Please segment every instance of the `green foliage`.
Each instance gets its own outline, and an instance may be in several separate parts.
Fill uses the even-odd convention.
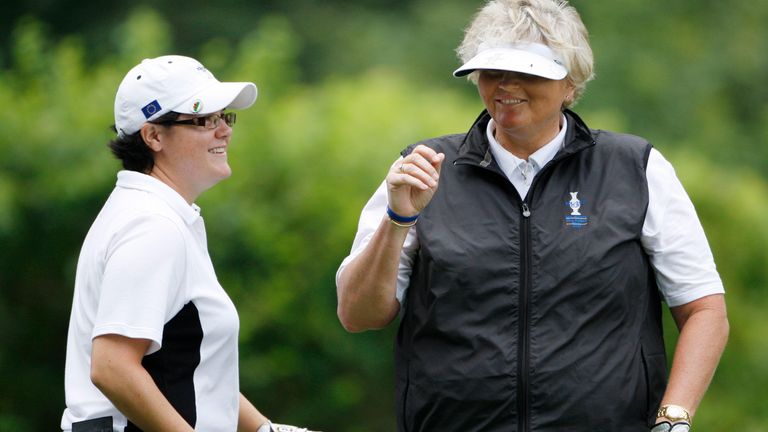
[[[260,87],[256,105],[240,113],[229,155],[234,175],[201,197],[212,257],[222,284],[237,304],[241,320],[241,372],[243,392],[269,417],[331,431],[390,431],[394,429],[392,351],[394,329],[350,335],[343,330],[335,317],[335,270],[350,248],[359,212],[403,147],[423,138],[466,130],[482,106],[471,84],[449,78],[461,29],[477,6],[461,1],[396,2],[382,17],[363,6],[337,5],[328,10],[298,2],[294,11],[264,13],[234,41],[229,35],[212,35],[198,46],[178,48],[173,39],[178,32],[158,10],[139,6],[102,38],[110,50],[94,58],[88,41],[73,35],[54,42],[48,25],[29,17],[15,23],[8,67],[0,69],[0,104],[8,109],[0,119],[0,337],[0,431],[54,430],[63,409],[64,348],[77,252],[88,228],[112,188],[119,164],[108,153],[114,93],[125,72],[142,58],[173,52],[196,56],[223,80],[250,80]],[[662,15],[648,2],[628,0],[622,8],[608,9],[591,2],[577,4],[590,28],[599,72],[578,109],[592,127],[633,132],[651,138],[675,165],[699,211],[726,286],[732,330],[729,347],[696,419],[696,431],[766,430],[768,418],[761,395],[768,382],[768,350],[762,336],[768,327],[765,316],[768,234],[765,167],[768,155],[761,144],[768,140],[768,99],[760,80],[768,69],[765,56],[756,55],[768,40],[761,26],[768,8],[740,4],[668,5]],[[705,31],[715,24],[729,25],[728,39]]]
[[[229,154],[234,176],[200,199],[208,218],[210,239],[228,239],[225,245],[213,240],[210,249],[223,283],[232,294],[241,312],[243,387],[285,396],[276,400],[255,396],[255,403],[275,418],[340,430],[344,418],[350,431],[393,430],[391,371],[392,331],[359,335],[344,333],[335,316],[335,270],[347,252],[360,209],[406,144],[446,131],[444,125],[464,125],[474,114],[474,107],[460,112],[461,102],[452,94],[416,88],[405,80],[384,70],[375,70],[348,80],[329,81],[318,86],[283,88],[283,77],[265,72],[257,82],[265,90],[255,107],[243,112]],[[271,66],[248,57],[247,51],[241,54],[257,73]],[[418,91],[425,98],[414,101],[410,96]]]
[[[735,172],[727,167],[718,167],[690,150],[683,150],[669,155],[688,192],[692,196],[714,254],[718,269],[726,286],[731,329],[729,343],[714,381],[697,417],[697,430],[737,430],[760,431],[768,427],[768,414],[765,410],[765,400],[760,395],[768,383],[768,347],[763,340],[767,322],[765,316],[766,301],[765,296],[768,279],[768,254],[764,246],[768,241],[768,223],[764,220],[768,205],[760,198],[768,192],[768,183],[750,170]]]
[[[766,203],[762,198],[768,193],[768,186],[763,178],[750,171],[735,172],[727,169],[715,169],[695,155],[683,153],[680,158],[687,162],[679,165],[680,175],[687,179],[690,193],[698,198],[697,207],[707,231],[719,270],[727,285],[731,326],[731,338],[712,393],[725,396],[724,400],[733,402],[726,404],[713,404],[707,415],[721,427],[712,430],[724,430],[739,422],[744,421],[744,430],[764,430],[768,422],[764,399],[758,395],[761,388],[768,386],[768,347],[765,343],[766,320],[765,315],[766,300],[765,296],[768,280],[768,253],[764,247],[768,242],[768,224],[765,219]],[[746,415],[748,420],[739,419]]]
[[[627,131],[652,138],[660,146],[672,145],[695,148],[709,158],[747,166],[763,172],[768,168],[768,149],[765,145],[768,89],[762,82],[768,71],[768,57],[757,54],[768,51],[768,38],[761,23],[768,19],[768,4],[743,0],[724,2],[650,2],[643,0],[623,0],[621,7],[608,7],[602,2],[573,2],[580,11],[589,30],[596,63],[597,80],[588,89],[584,107],[600,109],[611,108],[627,115]]]

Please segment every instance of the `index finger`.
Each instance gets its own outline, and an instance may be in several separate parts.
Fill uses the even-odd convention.
[[[415,153],[421,156],[436,168],[438,168],[444,157],[444,155],[425,145],[421,144],[413,149],[412,153]]]

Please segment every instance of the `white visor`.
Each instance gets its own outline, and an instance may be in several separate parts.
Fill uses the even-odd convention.
[[[467,75],[478,69],[485,69],[511,71],[534,75],[554,80],[560,80],[566,77],[568,73],[561,58],[548,46],[537,43],[525,43],[506,46],[483,49],[482,44],[480,52],[453,73],[454,76],[459,77]]]

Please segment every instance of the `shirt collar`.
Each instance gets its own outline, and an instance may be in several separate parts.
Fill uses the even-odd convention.
[[[490,146],[491,151],[498,164],[502,171],[508,176],[513,171],[519,167],[524,160],[517,157],[503,147],[495,138],[495,121],[491,118],[486,127],[486,133]],[[568,124],[566,116],[562,115],[562,125],[558,134],[548,143],[529,156],[528,162],[532,164],[534,168],[534,172],[537,172],[550,161],[551,161],[563,145]]]
[[[200,217],[200,207],[195,204],[188,204],[182,196],[165,183],[154,177],[134,171],[124,170],[117,173],[117,181],[116,185],[119,187],[138,190],[150,193],[158,197],[167,204],[178,214],[179,214],[188,225],[193,225]]]

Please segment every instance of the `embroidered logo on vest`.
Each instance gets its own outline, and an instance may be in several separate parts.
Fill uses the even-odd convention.
[[[576,192],[570,192],[570,200],[564,202],[566,206],[571,209],[570,214],[565,216],[564,219],[565,225],[577,229],[582,228],[588,224],[588,216],[583,215],[580,211],[585,201],[578,198],[578,191]]]

